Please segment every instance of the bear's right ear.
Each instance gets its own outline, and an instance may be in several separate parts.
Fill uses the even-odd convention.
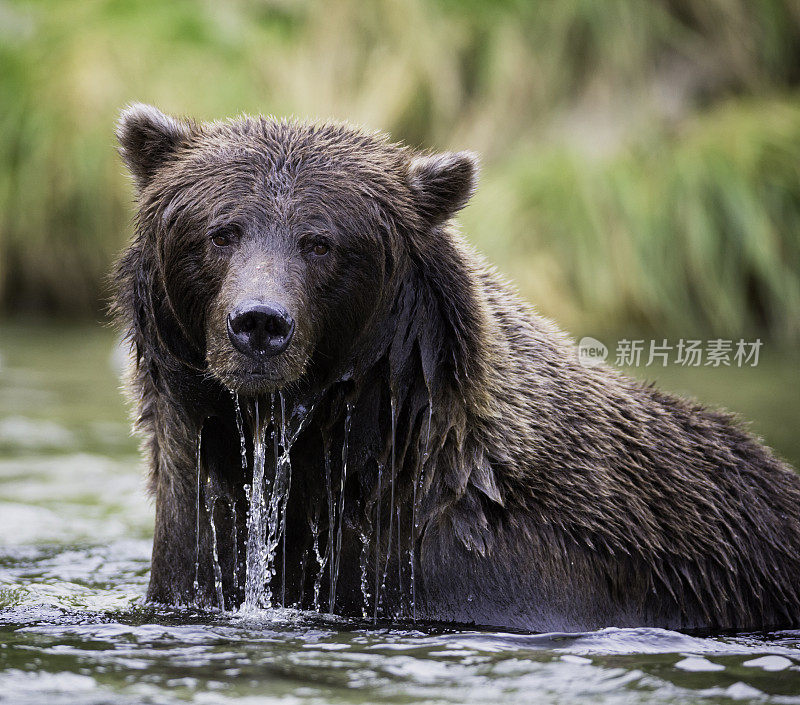
[[[148,105],[137,103],[129,106],[123,110],[117,124],[116,134],[120,147],[120,153],[140,189],[145,187],[159,168],[174,155],[178,148],[186,144],[197,129],[193,123],[177,120]]]

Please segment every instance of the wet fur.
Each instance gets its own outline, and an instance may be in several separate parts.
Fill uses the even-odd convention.
[[[334,287],[272,282],[297,305],[301,343],[278,371],[293,380],[282,388],[290,430],[299,427],[299,410],[314,406],[291,450],[293,477],[287,520],[287,537],[285,586],[287,603],[310,608],[317,569],[311,554],[311,523],[319,521],[321,546],[327,546],[326,455],[336,489],[341,475],[345,417],[352,408],[340,573],[334,611],[353,616],[375,613],[376,564],[381,591],[378,615],[543,630],[572,630],[647,625],[675,628],[747,629],[797,626],[800,618],[800,484],[796,475],[728,416],[640,385],[606,367],[582,368],[570,340],[524,304],[505,281],[464,243],[448,221],[472,194],[476,165],[470,154],[423,155],[345,125],[299,123],[252,117],[204,126],[171,118],[143,105],[125,111],[118,129],[123,155],[137,182],[139,209],[136,238],[117,265],[115,311],[136,353],[131,386],[138,404],[137,426],[146,438],[157,514],[149,599],[170,604],[215,604],[208,509],[214,512],[226,608],[242,602],[245,502],[243,487],[252,472],[252,441],[248,439],[248,471],[242,471],[229,372],[236,365],[219,333],[229,272],[203,255],[197,239],[233,206],[252,228],[293,227],[299,193],[328,213],[346,256]],[[200,535],[195,537],[196,454],[202,430],[202,485],[201,502]],[[257,389],[240,387],[249,422]],[[416,604],[412,605],[409,543],[413,537]],[[397,410],[392,484],[391,399]],[[370,600],[363,604],[361,567],[365,557]],[[198,586],[194,587],[196,539],[201,547]],[[331,585],[323,574],[320,601],[326,606]],[[261,411],[269,409],[269,390],[262,390]],[[374,546],[379,506],[381,544]],[[373,539],[364,552],[361,536]],[[273,595],[285,577],[273,580]]]

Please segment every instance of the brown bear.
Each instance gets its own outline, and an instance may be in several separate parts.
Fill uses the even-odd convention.
[[[149,600],[212,607],[284,605],[381,620],[425,620],[533,630],[575,630],[646,625],[682,629],[777,628],[800,624],[800,479],[729,416],[635,383],[607,366],[582,367],[570,339],[528,307],[502,278],[468,247],[449,223],[476,187],[476,160],[470,153],[424,154],[349,125],[245,117],[208,125],[172,118],[147,105],[135,105],[122,112],[117,137],[138,193],[137,233],[115,269],[115,309],[136,354],[131,384],[149,453],[156,517]]]

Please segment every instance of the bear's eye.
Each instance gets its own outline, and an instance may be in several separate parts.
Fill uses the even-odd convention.
[[[211,235],[211,240],[213,244],[217,247],[225,247],[229,246],[232,242],[232,237],[229,232],[221,231],[217,231]]]
[[[313,254],[320,257],[326,255],[329,251],[330,248],[328,242],[322,239],[319,239],[314,242],[312,246],[312,250]]]

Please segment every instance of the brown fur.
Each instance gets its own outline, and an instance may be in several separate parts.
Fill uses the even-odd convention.
[[[208,510],[215,514],[225,607],[242,602],[245,484],[251,480],[253,449],[248,439],[248,468],[241,468],[231,389],[239,393],[251,422],[257,398],[263,418],[272,394],[279,390],[286,406],[285,420],[276,401],[272,415],[294,435],[286,549],[279,548],[273,595],[280,583],[288,604],[310,607],[318,571],[311,555],[314,523],[323,549],[336,523],[329,520],[324,467],[331,469],[334,507],[344,506],[339,582],[334,600],[327,570],[319,579],[323,605],[330,599],[335,611],[545,630],[647,625],[677,628],[751,628],[796,626],[800,621],[800,487],[797,476],[728,416],[640,385],[606,367],[584,368],[568,338],[524,304],[505,281],[467,247],[448,222],[473,192],[476,166],[470,154],[423,155],[345,125],[290,122],[255,117],[204,125],[172,119],[144,105],[126,109],[117,130],[125,160],[137,182],[139,205],[137,236],[117,267],[116,311],[137,354],[133,388],[139,401],[139,427],[147,437],[157,514],[149,598],[159,602],[211,604],[220,600],[214,589]],[[244,295],[281,300],[298,323],[290,349],[268,363],[252,363],[230,346],[223,331],[227,314]],[[202,434],[203,509],[195,535],[196,450]],[[317,261],[309,254],[307,240],[322,237],[331,244],[331,254]],[[233,245],[222,253],[209,244],[209,234],[221,229],[233,234]],[[339,497],[346,418],[349,423],[344,497]],[[198,587],[194,587],[195,540],[201,545]],[[372,595],[362,596],[362,566]]]

